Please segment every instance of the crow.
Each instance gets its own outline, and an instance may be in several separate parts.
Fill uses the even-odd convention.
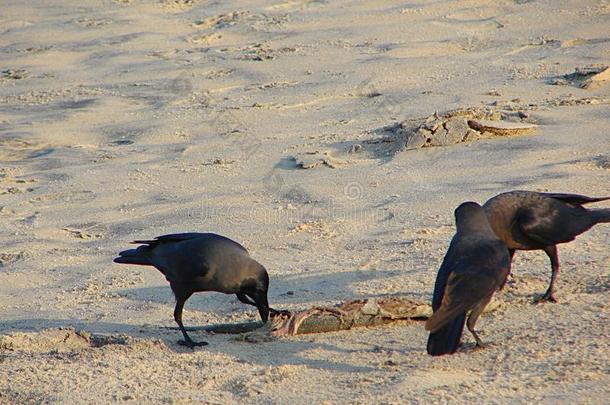
[[[268,274],[265,268],[251,257],[246,249],[238,243],[226,237],[212,233],[181,233],[160,236],[150,240],[141,240],[130,243],[143,244],[137,248],[123,251],[113,261],[117,263],[154,266],[165,276],[176,298],[174,318],[185,338],[177,343],[190,347],[208,345],[205,341],[195,342],[189,337],[182,322],[182,315],[184,304],[193,293],[203,291],[214,291],[236,295],[241,302],[256,306],[263,322],[267,322],[270,310],[267,297],[269,282]]]
[[[485,213],[480,205],[474,202],[464,202],[454,211],[457,231],[452,240],[437,275],[432,301],[433,315],[425,322],[425,329],[430,331],[427,347],[428,354],[435,356],[454,353],[459,346],[467,313],[471,311],[467,322],[468,329],[476,340],[476,347],[485,347],[474,328],[480,315],[493,296],[495,292],[503,287],[510,271],[510,258],[508,248],[494,233],[487,220]]]
[[[491,226],[500,239],[507,245],[512,259],[516,250],[543,250],[550,259],[552,272],[549,286],[545,294],[536,302],[557,302],[555,295],[555,285],[559,272],[559,262],[557,248],[557,244],[569,242],[598,223],[610,222],[610,209],[586,209],[582,205],[610,199],[610,197],[596,198],[573,194],[549,193],[543,193],[528,191],[513,191],[500,194],[488,200],[483,206]]]

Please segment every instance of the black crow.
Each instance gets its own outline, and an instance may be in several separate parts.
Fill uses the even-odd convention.
[[[456,226],[457,231],[452,240],[437,275],[432,301],[433,315],[427,320],[425,327],[430,333],[427,345],[427,352],[434,356],[454,353],[459,346],[467,313],[471,311],[467,322],[468,329],[475,338],[477,347],[483,347],[483,343],[474,329],[478,318],[497,290],[502,288],[510,271],[510,259],[508,248],[495,234],[488,223],[485,213],[479,204],[472,202],[464,202],[455,211]]]
[[[182,313],[184,304],[193,293],[201,291],[214,291],[236,295],[241,302],[257,307],[262,321],[267,322],[270,310],[267,298],[269,279],[266,269],[251,257],[246,249],[238,243],[223,236],[211,233],[183,233],[159,236],[152,240],[135,241],[131,243],[143,244],[135,249],[123,251],[113,261],[117,263],[155,266],[165,276],[176,298],[174,317],[185,339],[179,343],[190,347],[206,345],[207,342],[194,342],[188,335],[182,323]]]
[[[543,250],[550,257],[552,272],[550,284],[546,292],[538,301],[546,301],[557,302],[554,295],[556,282],[559,272],[559,262],[556,244],[569,242],[598,223],[610,222],[610,209],[594,209],[588,210],[582,206],[586,204],[610,199],[610,197],[594,198],[575,194],[543,193],[528,191],[512,191],[500,194],[488,200],[483,206],[491,226],[495,233],[502,239],[509,249],[512,258],[516,250]]]

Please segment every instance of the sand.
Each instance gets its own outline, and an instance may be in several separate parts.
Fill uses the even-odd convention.
[[[456,355],[433,359],[425,353],[426,332],[420,322],[251,343],[225,335],[191,334],[211,344],[193,351],[175,344],[180,337],[172,318],[174,300],[163,276],[153,268],[116,265],[111,259],[132,240],[181,231],[213,231],[240,241],[271,273],[270,301],[275,308],[300,309],[354,298],[405,295],[428,302],[436,273],[453,232],[453,209],[466,199],[481,202],[500,192],[518,189],[610,195],[610,83],[585,88],[561,78],[587,66],[610,64],[610,4],[606,1],[344,1],[228,2],[184,1],[4,1],[0,10],[0,362],[0,404],[61,403],[250,403],[291,404],[516,403],[604,403],[610,394],[610,335],[609,324],[610,225],[599,225],[570,244],[560,246],[561,272],[556,304],[533,305],[532,299],[546,289],[551,270],[544,252],[517,252],[511,280],[499,297],[501,308],[483,316],[477,325],[488,349],[473,351],[474,340],[466,332],[462,349]],[[450,146],[405,150],[389,128],[398,123],[461,108],[484,108],[507,114],[521,112],[522,121],[537,125],[534,134],[483,138]],[[226,295],[202,292],[187,302],[184,319],[188,326],[255,320],[257,311]],[[320,157],[310,170],[298,166],[301,157]]]

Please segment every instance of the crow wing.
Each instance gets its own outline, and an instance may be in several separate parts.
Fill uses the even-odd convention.
[[[582,195],[575,194],[553,193],[540,193],[541,195],[558,200],[562,201],[566,203],[576,205],[580,205],[597,202],[608,200],[610,199],[610,197],[590,197]]]
[[[248,250],[240,244],[224,236],[212,233],[203,233],[191,232],[189,233],[183,233],[169,234],[156,237],[152,240],[137,240],[130,243],[135,244],[146,244],[153,247],[163,244],[180,242],[190,240],[201,238],[211,238],[228,241],[234,244],[246,252]]]

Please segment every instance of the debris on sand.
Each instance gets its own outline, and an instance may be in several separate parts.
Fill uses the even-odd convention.
[[[516,121],[509,121],[507,116],[486,108],[468,108],[451,111],[441,115],[435,113],[427,118],[406,120],[383,129],[395,133],[399,139],[404,140],[404,149],[408,150],[434,146],[446,146],[492,136],[514,136],[532,133],[537,126],[533,124]],[[527,118],[529,117],[517,115],[518,118]]]
[[[553,78],[550,82],[550,84],[557,85],[571,85],[586,89],[594,89],[610,81],[610,67],[605,65],[603,66],[589,66],[581,68],[576,68],[574,72],[559,77]]]
[[[382,299],[371,298],[371,299],[348,301],[333,307],[318,307],[303,311],[281,314],[273,318],[273,330],[272,335],[277,337],[313,333],[319,333],[350,329],[354,327],[369,327],[381,325],[398,320],[425,318],[431,316],[431,309],[428,304],[397,297],[391,297]]]
[[[315,333],[323,333],[347,330],[358,327],[376,327],[398,321],[423,321],[432,315],[432,309],[429,303],[413,299],[409,297],[393,296],[395,297],[373,298],[346,301],[333,306],[317,307],[296,311],[279,311],[271,315],[270,322],[263,325],[260,321],[231,324],[210,325],[200,328],[190,328],[194,330],[203,330],[214,333],[229,334],[242,334],[237,339],[253,343],[269,341],[274,338]],[[503,302],[495,300],[486,307],[485,312],[491,312],[501,307]]]
[[[345,162],[332,156],[330,151],[314,151],[300,154],[292,157],[296,164],[298,166],[304,169],[311,169],[317,167],[321,165],[325,165],[331,168],[336,168],[343,165]]]
[[[517,122],[503,121],[479,120],[469,120],[468,123],[469,127],[483,133],[487,132],[499,136],[513,136],[530,134],[534,132],[537,127],[538,126],[534,124]]]
[[[488,138],[525,135],[534,133],[538,126],[532,123],[531,115],[525,110],[534,108],[532,104],[525,105],[518,99],[513,99],[510,104],[503,106],[501,110],[490,107],[472,107],[456,109],[442,114],[436,112],[427,117],[408,119],[373,131],[382,136],[356,143],[340,151],[316,151],[301,153],[291,157],[298,167],[308,169],[325,166],[332,168],[344,167],[362,159],[375,158],[388,159],[403,151],[429,147],[446,146]]]

